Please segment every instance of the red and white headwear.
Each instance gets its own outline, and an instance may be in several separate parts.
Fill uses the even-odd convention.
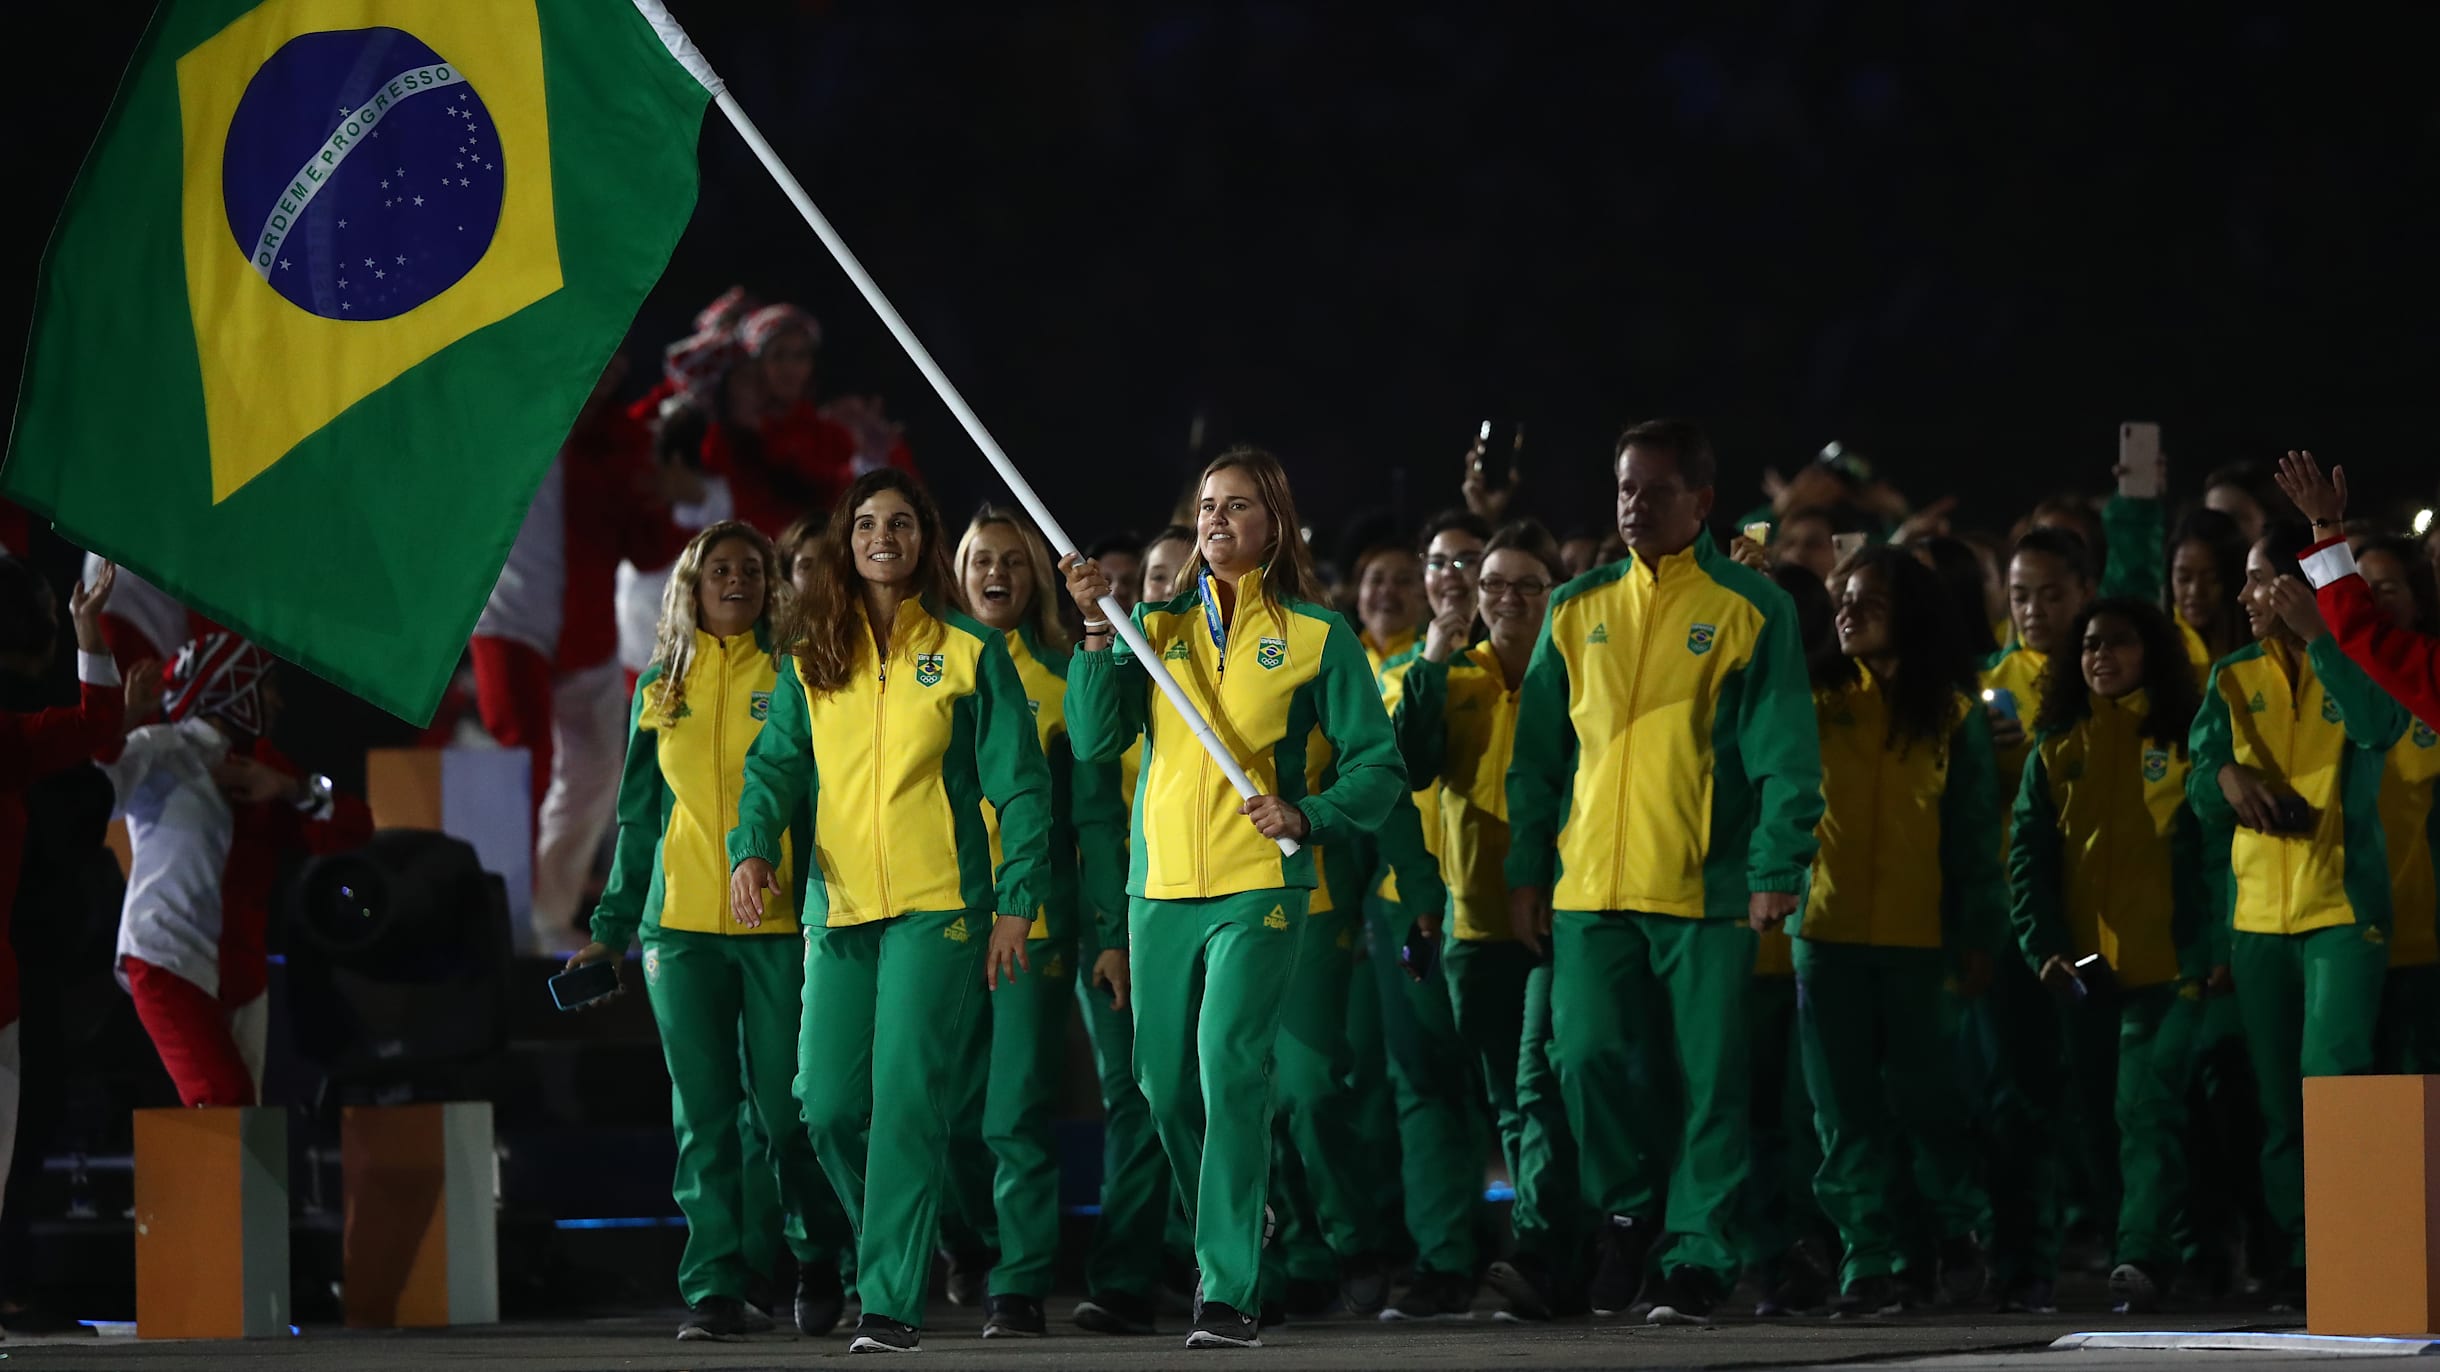
[[[173,722],[194,718],[217,718],[251,734],[261,734],[266,724],[262,688],[273,668],[274,659],[262,649],[228,631],[215,629],[199,635],[181,648],[165,676],[164,713]]]
[[[732,334],[705,331],[668,345],[664,353],[664,376],[673,388],[698,404],[709,405],[717,382],[744,354],[743,347]]]
[[[790,330],[799,330],[805,333],[813,346],[819,347],[823,338],[817,319],[801,308],[793,304],[781,303],[764,307],[747,316],[740,330],[741,339],[750,354],[759,358],[773,339]]]
[[[695,331],[699,334],[732,335],[746,317],[762,307],[762,301],[741,285],[734,285],[695,315]]]

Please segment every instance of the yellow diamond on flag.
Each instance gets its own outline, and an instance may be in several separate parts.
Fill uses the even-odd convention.
[[[532,0],[474,5],[462,0],[269,0],[177,60],[183,156],[182,236],[187,289],[204,404],[215,505],[230,496],[352,406],[450,345],[547,297],[562,286],[554,211],[541,27]]]

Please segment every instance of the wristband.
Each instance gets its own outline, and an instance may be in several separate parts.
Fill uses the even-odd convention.
[[[2338,519],[2312,519],[2309,526],[2316,529],[2324,527],[2340,527],[2344,522]]]
[[[1088,620],[1083,623],[1087,636],[1097,636],[1110,634],[1112,626],[1109,621],[1100,621]]]

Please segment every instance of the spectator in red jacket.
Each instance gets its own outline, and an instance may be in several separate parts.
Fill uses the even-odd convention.
[[[2277,478],[2280,489],[2312,525],[2316,540],[2300,557],[2303,569],[2315,588],[2319,609],[2343,651],[2424,724],[2440,727],[2440,639],[2395,625],[2383,612],[2358,569],[2343,530],[2348,488],[2343,468],[2334,467],[2326,478],[2310,452],[2290,451],[2281,462]],[[2303,590],[2284,581],[2275,593],[2286,599],[2301,598]]]
[[[688,535],[670,519],[671,473],[653,460],[649,431],[610,401],[625,368],[616,360],[602,377],[539,490],[470,643],[484,727],[503,745],[529,750],[535,849],[528,945],[549,952],[570,940],[594,860],[614,810],[627,719],[615,611],[615,577],[622,560],[648,572],[669,565]]]
[[[105,561],[88,586],[80,585],[71,593],[70,612],[78,654],[79,704],[35,713],[0,713],[0,1177],[8,1172],[17,1134],[21,1076],[18,971],[9,930],[23,859],[27,825],[26,792],[34,780],[87,762],[118,744],[127,700],[101,628],[102,612],[111,594],[115,569]],[[27,676],[38,675],[50,665],[57,645],[57,605],[50,585],[27,564],[12,557],[0,557],[0,671]],[[132,702],[149,710],[150,698]]]
[[[728,479],[736,515],[774,537],[800,514],[829,508],[857,474],[886,466],[914,469],[898,425],[890,421],[877,397],[843,397],[817,409],[814,400],[815,356],[821,341],[819,321],[798,306],[783,303],[763,307],[744,318],[738,336],[757,368],[764,395],[761,416],[750,434],[726,417],[706,436],[705,471]]]
[[[304,777],[266,738],[282,707],[269,654],[225,631],[214,631],[185,646],[166,678],[165,723],[138,728],[104,764],[129,830],[130,864],[117,947],[118,973],[186,1106],[245,1106],[259,1101],[267,1045],[268,927],[281,861],[294,851],[330,852],[360,845],[372,836],[371,814],[360,800],[335,794],[327,777]]]

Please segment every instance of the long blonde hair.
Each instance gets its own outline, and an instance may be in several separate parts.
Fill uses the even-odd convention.
[[[1032,600],[1027,612],[1036,640],[1046,652],[1064,652],[1071,642],[1061,611],[1057,571],[1046,542],[1022,513],[1007,507],[987,504],[975,514],[957,546],[953,562],[960,601],[964,600],[966,568],[976,540],[984,529],[996,526],[1008,527],[1017,533],[1028,561]],[[976,608],[968,604],[966,611],[973,614]]]
[[[665,589],[650,671],[659,671],[651,711],[658,728],[674,727],[682,710],[685,682],[693,664],[699,623],[698,592],[705,564],[713,547],[732,537],[747,542],[764,566],[766,600],[755,624],[769,636],[772,626],[794,620],[793,588],[780,571],[775,546],[760,530],[743,521],[729,520],[714,524],[695,535],[678,557]]]
[[[1207,568],[1200,549],[1199,507],[1202,488],[1214,474],[1229,468],[1242,468],[1252,479],[1273,523],[1273,542],[1262,551],[1261,593],[1275,604],[1286,599],[1320,603],[1326,599],[1322,581],[1307,547],[1284,468],[1275,455],[1257,447],[1235,446],[1209,463],[1198,481],[1189,520],[1198,533],[1189,555],[1178,574],[1178,589],[1195,586]]]

